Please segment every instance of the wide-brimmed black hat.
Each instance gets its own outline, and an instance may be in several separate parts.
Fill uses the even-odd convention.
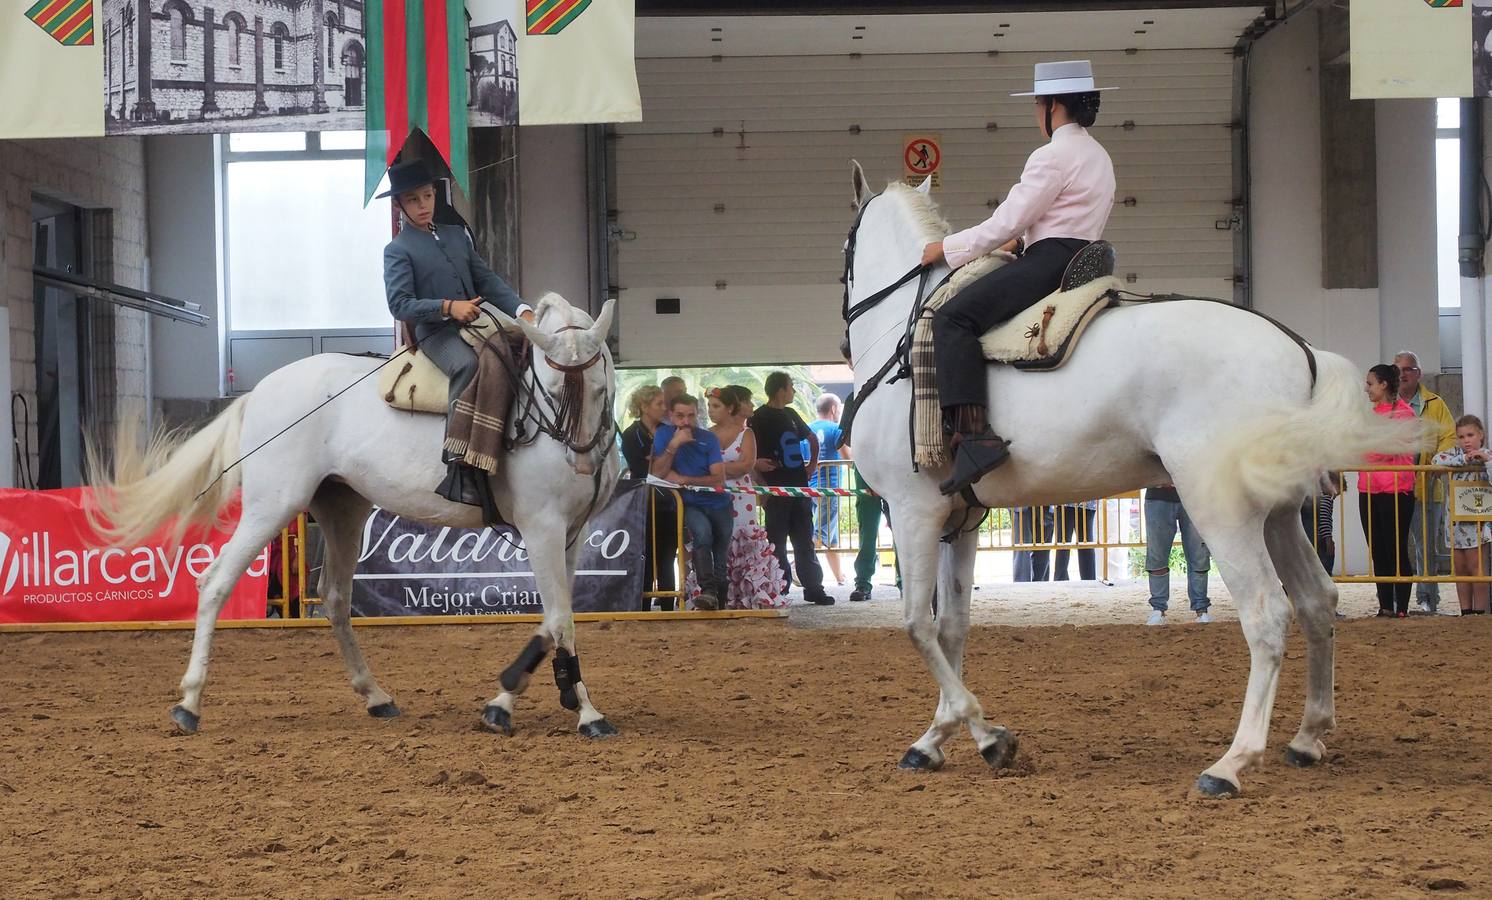
[[[436,182],[438,178],[423,160],[416,159],[408,162],[397,163],[389,168],[388,173],[390,186],[387,191],[377,194],[376,199],[392,196]]]

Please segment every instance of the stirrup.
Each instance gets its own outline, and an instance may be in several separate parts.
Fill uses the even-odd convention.
[[[939,485],[942,495],[954,495],[971,486],[987,474],[1008,460],[1010,443],[991,432],[977,436],[964,435],[954,449],[953,474]]]

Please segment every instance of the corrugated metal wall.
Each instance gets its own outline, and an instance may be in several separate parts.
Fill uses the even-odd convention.
[[[981,54],[639,59],[645,121],[620,127],[616,146],[622,365],[672,365],[835,360],[839,340],[840,252],[851,219],[849,159],[859,159],[874,183],[901,177],[903,138],[912,132],[936,132],[943,142],[942,185],[936,196],[956,229],[983,219],[1015,180],[1038,137],[1030,98],[1009,98],[1011,91],[1029,90],[1032,66],[1046,55],[1011,53],[992,56]],[[1118,246],[1121,273],[1134,273],[1136,290],[1189,290],[1232,297],[1233,235],[1214,226],[1231,215],[1233,60],[1226,49],[1090,54],[1101,83],[1122,87],[1105,95],[1096,133],[1115,159],[1119,200],[1105,235]],[[656,315],[659,297],[680,298],[680,315]]]

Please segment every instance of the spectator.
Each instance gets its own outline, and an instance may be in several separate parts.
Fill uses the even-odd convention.
[[[664,378],[660,383],[663,394],[665,409],[671,411],[673,400],[686,391],[686,385],[683,377],[673,375]]]
[[[1444,478],[1420,473],[1416,479],[1413,509],[1408,526],[1408,547],[1414,573],[1420,575],[1438,575],[1447,572],[1446,560],[1442,555],[1441,536],[1444,532],[1445,492]],[[1421,385],[1422,373],[1418,356],[1410,351],[1400,351],[1393,359],[1399,374],[1398,396],[1411,408],[1416,416],[1436,423],[1436,447],[1419,455],[1415,464],[1427,466],[1434,455],[1453,449],[1456,444],[1455,418],[1442,398]],[[1419,582],[1415,590],[1419,607],[1432,614],[1438,612],[1439,584],[1434,582]]]
[[[649,509],[644,538],[648,584],[656,591],[669,592],[676,590],[675,565],[678,538],[677,521],[677,496],[672,490],[649,488]],[[622,451],[627,464],[629,476],[634,479],[646,479],[649,473],[655,433],[666,415],[662,389],[654,384],[637,388],[628,399],[628,410],[635,419],[621,434]],[[659,608],[671,612],[675,607],[674,598],[658,598]]]
[[[1055,533],[1054,511],[1052,507],[1025,507],[1011,509],[1013,545],[1049,544]],[[1046,581],[1050,574],[1050,550],[1016,550],[1013,555],[1013,566],[1012,581],[1019,582]]]
[[[823,463],[840,460],[843,435],[839,422],[842,406],[840,398],[831,393],[826,393],[817,400],[816,407],[819,418],[809,425],[818,440],[820,465],[811,480],[810,487],[836,489],[841,487],[841,466],[827,466]],[[824,550],[837,585],[843,585],[845,581],[837,549],[840,541],[839,519],[840,497],[821,497],[814,502],[814,527],[816,548]]]
[[[773,608],[786,605],[786,598],[782,596],[780,573],[770,541],[763,527],[756,522],[757,496],[751,493],[735,493],[731,495],[733,527],[729,550],[728,595],[720,597],[724,607],[739,609]],[[751,409],[749,389],[738,385],[730,385],[708,391],[708,407],[713,433],[721,444],[727,486],[746,489],[755,488],[750,473],[754,469],[757,453],[755,436],[747,426],[746,410]]]
[[[659,425],[654,438],[651,473],[679,485],[723,488],[725,481],[722,452],[718,439],[709,431],[699,427],[697,421],[698,401],[687,393],[674,398],[671,414],[672,423]],[[718,609],[727,595],[725,581],[732,528],[732,503],[729,494],[685,491],[683,495],[685,524],[692,540],[694,569],[701,591],[695,599],[696,608],[708,610]]]
[[[1144,495],[1144,513],[1146,524],[1146,567],[1149,577],[1151,613],[1146,622],[1149,627],[1166,625],[1170,584],[1170,557],[1176,535],[1179,529],[1187,573],[1187,591],[1189,603],[1198,623],[1211,624],[1210,599],[1207,595],[1208,575],[1211,563],[1209,551],[1183,507],[1179,494],[1173,485],[1147,488]]]
[[[1369,545],[1373,574],[1379,578],[1411,575],[1413,570],[1408,551],[1408,528],[1413,513],[1415,478],[1413,472],[1366,472],[1358,476],[1360,518]],[[1365,388],[1376,414],[1392,418],[1414,418],[1413,409],[1398,396],[1398,370],[1394,365],[1380,364],[1370,368],[1365,380]],[[1387,583],[1380,581],[1377,585],[1380,617],[1407,617],[1411,583]],[[1369,465],[1413,465],[1415,460],[1414,454],[1391,454],[1369,453],[1364,461]]]
[[[1472,472],[1455,473],[1451,476],[1454,481],[1481,481],[1492,478],[1492,456],[1486,448],[1485,426],[1477,416],[1467,414],[1456,421],[1456,436],[1459,446],[1436,454],[1431,464],[1439,466],[1482,466],[1486,473]],[[1464,576],[1489,574],[1485,548],[1492,540],[1492,524],[1474,521],[1456,521],[1448,524],[1448,541],[1452,549],[1454,574]],[[1456,582],[1461,615],[1487,614],[1489,610],[1489,585],[1485,582]]]
[[[1334,574],[1335,548],[1333,522],[1334,497],[1324,493],[1310,496],[1305,499],[1301,509],[1302,525],[1307,535],[1311,540],[1317,556],[1328,575]]]
[[[1095,524],[1098,500],[1087,500],[1076,504],[1056,507],[1056,528],[1052,539],[1057,543],[1091,543],[1095,541]],[[1096,550],[1091,548],[1077,550],[1080,579],[1087,581],[1096,580]],[[1070,550],[1060,549],[1055,552],[1055,567],[1054,580],[1069,580],[1069,568]]]
[[[766,485],[806,488],[818,464],[818,443],[816,435],[788,405],[794,395],[794,384],[787,372],[773,371],[766,379],[767,404],[755,410],[748,425],[757,437],[757,473]],[[812,502],[806,498],[764,497],[765,526],[774,546],[785,584],[789,581],[787,546],[790,539],[805,600],[818,605],[832,605],[835,600],[823,590],[822,575],[813,546]],[[810,447],[809,459],[803,458],[802,443],[806,439]]]

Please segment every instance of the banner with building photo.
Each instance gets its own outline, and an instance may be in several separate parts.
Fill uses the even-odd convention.
[[[426,526],[376,508],[365,524],[352,597],[352,613],[358,616],[452,615],[504,615],[543,612],[523,537],[509,528],[463,529]],[[593,514],[582,535],[572,601],[575,612],[630,612],[649,608],[642,596],[645,582],[644,533],[648,497],[640,482],[623,481],[610,503]]]
[[[1482,52],[1473,53],[1473,4],[1440,0],[1353,0],[1349,7],[1351,88],[1352,99],[1465,97],[1473,94],[1473,56],[1482,57]],[[1477,18],[1489,0],[1475,0]]]

